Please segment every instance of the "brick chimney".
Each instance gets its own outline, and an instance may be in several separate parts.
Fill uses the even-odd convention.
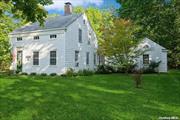
[[[64,8],[64,13],[65,15],[69,15],[72,14],[72,4],[70,2],[66,2]]]

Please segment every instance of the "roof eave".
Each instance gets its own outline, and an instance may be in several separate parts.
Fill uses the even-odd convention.
[[[17,32],[13,32],[9,33],[9,35],[22,34],[34,33],[39,32],[45,32],[49,31],[62,30],[66,30],[66,27],[62,28],[55,28],[49,29],[37,30],[31,31]]]

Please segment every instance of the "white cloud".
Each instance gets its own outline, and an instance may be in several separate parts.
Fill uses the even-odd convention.
[[[69,2],[71,2],[73,6],[81,6],[89,4],[94,4],[98,6],[102,5],[103,4],[103,0],[53,0],[54,4],[44,7],[48,10],[63,10],[64,8],[64,3]]]

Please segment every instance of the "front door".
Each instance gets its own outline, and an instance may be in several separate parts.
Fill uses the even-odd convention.
[[[23,62],[23,52],[21,51],[17,51],[17,70],[18,74],[20,72],[22,72],[22,66],[23,68],[22,64],[23,66],[22,60]]]

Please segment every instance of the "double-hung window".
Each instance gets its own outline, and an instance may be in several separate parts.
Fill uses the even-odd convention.
[[[50,51],[50,65],[56,65],[57,61],[56,58],[57,60],[56,56],[57,58],[56,51]]]
[[[96,61],[97,57],[96,58],[96,53],[94,53],[94,65],[96,65]]]
[[[39,65],[39,52],[33,52],[33,65]]]
[[[39,38],[39,36],[34,36],[34,40],[38,40]]]
[[[75,51],[75,67],[79,67],[79,51]]]
[[[78,32],[79,36],[79,43],[82,43],[82,31],[83,30],[79,29],[79,34]]]
[[[56,34],[52,34],[51,36],[50,34],[50,39],[54,39],[58,37],[57,36]]]
[[[143,64],[149,64],[149,54],[144,54],[143,57]]]
[[[87,52],[86,55],[86,65],[89,65],[89,54],[91,53]]]
[[[22,41],[22,37],[17,37],[17,41]]]

